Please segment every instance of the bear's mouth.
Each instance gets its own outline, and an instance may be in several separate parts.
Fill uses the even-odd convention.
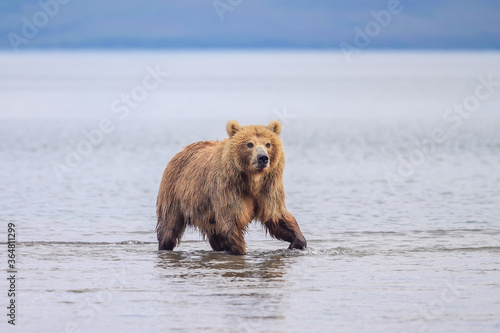
[[[265,170],[269,168],[269,164],[252,164],[254,168],[260,171],[261,171]]]

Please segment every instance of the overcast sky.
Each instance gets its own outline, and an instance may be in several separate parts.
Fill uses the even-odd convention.
[[[11,0],[0,3],[0,49],[13,49],[13,45],[20,51],[35,48],[320,48],[339,49],[341,43],[366,48],[482,49],[500,49],[500,0],[401,0],[396,7],[398,0],[175,0],[126,0],[114,1],[92,0]],[[372,14],[381,12],[389,15],[380,14],[378,23]]]

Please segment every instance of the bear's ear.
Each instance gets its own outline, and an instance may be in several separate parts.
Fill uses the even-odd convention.
[[[231,120],[230,122],[229,120],[226,126],[226,130],[230,138],[236,133],[242,129],[241,125],[235,120]]]
[[[277,120],[273,120],[268,124],[267,128],[278,135],[280,135],[280,134],[282,130],[282,123]]]

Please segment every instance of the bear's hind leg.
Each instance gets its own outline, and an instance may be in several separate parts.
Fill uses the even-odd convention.
[[[172,250],[176,247],[180,240],[171,234],[169,233],[165,233],[159,241],[158,251],[164,250],[168,250],[170,251]]]
[[[174,217],[170,216],[163,219],[159,218],[157,228],[157,238],[159,242],[158,250],[172,250],[179,244],[186,227],[186,222],[183,217],[184,216],[179,215]]]

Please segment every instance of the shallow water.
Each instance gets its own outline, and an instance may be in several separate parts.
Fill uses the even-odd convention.
[[[178,331],[265,332],[326,331],[496,331],[500,330],[500,138],[498,110],[500,90],[484,101],[457,129],[442,118],[443,111],[473,93],[480,76],[492,73],[500,78],[499,54],[453,54],[399,54],[365,54],[348,67],[337,54],[148,54],[123,55],[117,54],[47,55],[0,56],[5,65],[0,81],[1,120],[0,127],[0,214],[5,230],[8,222],[16,224],[17,246],[17,329],[25,332]],[[288,251],[287,244],[270,238],[258,224],[252,224],[247,235],[248,255],[236,256],[213,252],[196,231],[188,230],[179,248],[172,252],[158,252],[154,234],[156,194],[163,169],[170,158],[185,145],[198,140],[224,138],[226,120],[234,117],[245,123],[265,123],[279,115],[284,122],[283,138],[287,159],[285,182],[288,209],[294,214],[309,244],[306,251]],[[152,93],[125,120],[110,111],[110,102],[142,80],[145,67],[159,62],[172,73],[163,86]],[[116,129],[72,166],[65,160],[105,116],[111,119]],[[442,128],[448,136],[443,142],[425,147],[435,128]],[[7,285],[1,284],[2,302],[7,305]],[[87,66],[74,66],[82,59],[92,59]],[[1,330],[12,329],[3,318]],[[1,259],[6,264],[6,242]]]

